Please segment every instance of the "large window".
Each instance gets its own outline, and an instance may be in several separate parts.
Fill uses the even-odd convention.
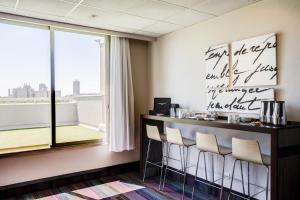
[[[51,132],[50,125],[51,123],[49,94],[50,86],[50,34],[49,30],[31,28],[27,27],[4,24],[0,24],[0,53],[1,57],[0,62],[0,147],[0,153],[6,153],[45,148],[49,148],[51,144]]]
[[[64,143],[83,142],[103,139],[105,128],[105,108],[104,103],[105,98],[104,83],[100,81],[103,70],[101,72],[101,60],[103,65],[104,41],[103,37],[67,32],[55,31],[55,70],[56,94],[56,111],[57,115],[56,122],[56,133],[57,143]]]
[[[30,27],[0,23],[0,103],[0,154],[49,148],[58,144],[89,142],[98,142],[105,137],[105,54],[105,39],[101,36],[51,30],[50,27]],[[56,103],[51,104],[51,97]],[[54,117],[50,115],[56,113]],[[54,123],[51,119],[56,119]]]

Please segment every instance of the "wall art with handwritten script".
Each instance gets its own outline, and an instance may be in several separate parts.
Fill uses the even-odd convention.
[[[243,113],[256,114],[260,113],[261,102],[259,101],[266,100],[274,100],[274,88],[233,88],[231,89],[214,89],[208,90],[207,97],[207,110],[210,111],[233,112]]]
[[[205,53],[206,76],[206,87],[208,88],[223,87],[228,87],[229,85],[229,49],[228,44],[224,44],[224,45],[215,46],[213,47],[209,47]]]
[[[240,41],[234,42],[232,44],[232,86],[256,86],[277,85],[277,77],[276,54],[276,45],[277,47],[276,38],[276,33],[265,35]]]

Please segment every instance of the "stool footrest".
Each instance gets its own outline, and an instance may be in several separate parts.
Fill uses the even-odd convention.
[[[155,163],[150,161],[146,161],[146,163],[156,166],[162,168],[163,166],[162,167],[162,162],[160,161],[161,162],[157,162]]]
[[[168,159],[180,162],[182,161],[171,157],[169,157],[165,156],[166,159]],[[196,167],[196,165],[190,165],[186,167],[186,169],[193,168],[191,167]],[[190,164],[188,161],[187,164]]]
[[[198,182],[211,186],[216,188],[221,189],[221,186],[218,185],[214,182],[210,182],[205,180],[201,180],[196,178],[195,181]]]
[[[263,191],[269,192],[267,191],[266,190],[266,189],[261,186],[256,185],[252,183],[249,184],[252,186],[254,186],[261,189],[262,190],[254,194],[248,196],[247,194],[244,194],[248,197],[241,196],[241,195],[236,193],[236,192],[233,191],[230,193],[236,196],[240,197],[244,199],[250,199],[263,192],[265,192]]]
[[[165,156],[166,159],[168,159],[176,161],[181,162],[181,160],[170,157]]]
[[[166,166],[166,170],[169,170],[178,174],[184,175],[184,172],[180,171],[182,170],[177,170],[167,167]]]

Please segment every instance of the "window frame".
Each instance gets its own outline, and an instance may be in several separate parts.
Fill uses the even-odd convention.
[[[41,29],[48,30],[50,34],[50,70],[50,89],[51,97],[50,95],[51,117],[51,141],[50,148],[45,149],[25,151],[10,153],[1,154],[0,158],[10,156],[21,155],[36,152],[44,152],[62,148],[67,147],[71,148],[85,146],[106,145],[108,144],[109,132],[109,77],[110,50],[110,36],[99,32],[94,32],[86,30],[80,26],[78,26],[78,29],[69,28],[62,26],[42,25],[24,21],[20,21],[0,18],[0,23],[33,28],[37,29]],[[55,31],[61,31],[89,35],[93,35],[103,37],[105,41],[105,88],[105,102],[106,114],[105,112],[106,120],[106,128],[104,140],[96,140],[78,141],[66,143],[56,143],[56,112],[55,81]]]
[[[85,144],[95,143],[101,145],[107,145],[108,143],[108,131],[109,109],[108,102],[109,94],[109,73],[107,73],[109,70],[109,36],[103,34],[85,31],[86,30],[77,30],[66,28],[49,26],[50,33],[51,51],[51,119],[52,117],[51,123],[52,143],[51,147],[55,147],[70,146]],[[55,31],[74,33],[87,35],[91,35],[103,37],[105,40],[105,96],[106,118],[106,128],[104,140],[95,140],[81,141],[77,141],[65,143],[57,143],[56,138],[56,113],[55,82],[55,44],[54,46],[55,40]]]

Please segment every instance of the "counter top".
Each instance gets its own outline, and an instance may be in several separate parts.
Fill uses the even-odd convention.
[[[257,132],[271,134],[275,134],[280,130],[298,128],[300,128],[300,122],[288,122],[288,125],[284,126],[280,126],[264,125],[262,124],[258,125],[254,125],[251,123],[228,123],[227,120],[217,120],[211,121],[201,120],[187,119],[173,118],[166,116],[159,116],[144,114],[140,116],[145,119],[159,120],[161,121],[173,123],[189,124],[194,125],[205,126],[210,127],[221,128],[237,130],[248,131],[253,132]]]

